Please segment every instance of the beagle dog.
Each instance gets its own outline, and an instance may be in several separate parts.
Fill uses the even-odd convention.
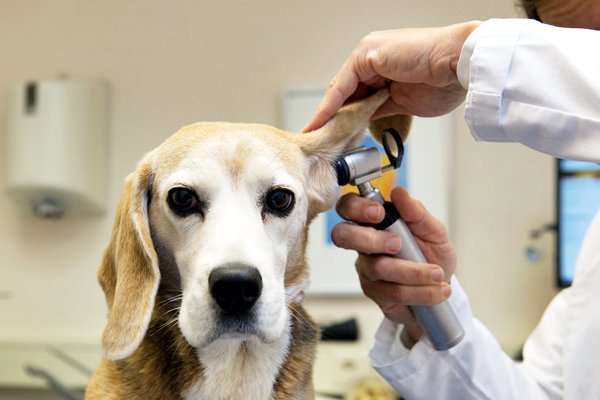
[[[109,311],[102,339],[103,357],[86,391],[86,399],[150,400],[193,399],[220,400],[313,399],[312,369],[319,332],[316,325],[302,307],[302,300],[309,276],[305,256],[308,225],[315,216],[333,205],[339,193],[331,161],[360,142],[371,115],[390,95],[384,90],[360,102],[343,107],[333,119],[317,132],[300,135],[257,124],[199,123],[184,127],[143,158],[135,171],[127,177],[117,211],[111,238],[98,271],[98,278],[105,295]],[[405,118],[396,129],[405,132],[409,129]]]

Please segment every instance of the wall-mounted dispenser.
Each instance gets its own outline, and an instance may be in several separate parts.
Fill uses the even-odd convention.
[[[108,105],[108,88],[105,82],[94,80],[57,79],[30,82],[17,86],[11,94],[9,117],[7,156],[7,187],[9,196],[24,207],[32,211],[36,216],[44,218],[58,218],[68,214],[98,214],[105,210],[106,192]]]

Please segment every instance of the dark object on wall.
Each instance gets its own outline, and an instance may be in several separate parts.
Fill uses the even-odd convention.
[[[321,341],[357,341],[359,338],[359,332],[358,325],[356,319],[353,318],[348,320],[333,324],[324,326],[323,324],[321,327]]]

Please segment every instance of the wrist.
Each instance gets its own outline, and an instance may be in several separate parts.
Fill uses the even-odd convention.
[[[457,56],[451,59],[450,63],[450,67],[456,76],[457,73],[458,64],[461,52],[464,44],[473,31],[479,27],[482,22],[475,20],[476,21],[471,21],[454,25],[452,26],[453,30],[451,39],[454,44],[455,49],[453,53]]]
[[[401,342],[407,349],[411,349],[420,339],[422,336],[422,330],[419,325],[413,324],[408,325],[404,325],[399,338]]]

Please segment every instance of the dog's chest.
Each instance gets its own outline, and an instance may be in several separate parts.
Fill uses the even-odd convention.
[[[274,384],[282,365],[286,358],[289,344],[289,337],[285,335],[275,342],[266,344],[256,340],[241,341],[237,340],[224,340],[214,343],[199,351],[199,358],[204,370],[203,376],[186,391],[183,396],[185,400],[198,400],[209,399],[213,400],[238,399],[270,400]]]

